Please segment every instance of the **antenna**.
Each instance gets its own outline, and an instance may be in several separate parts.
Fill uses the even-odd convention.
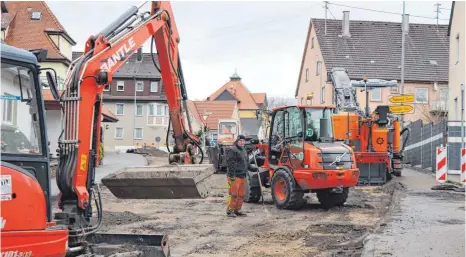
[[[324,32],[326,36],[327,34],[327,15],[328,5],[328,1],[324,1],[325,3],[325,26],[324,24],[325,29]]]
[[[440,9],[441,4],[439,3],[437,3],[436,5],[435,3],[436,9],[435,13],[436,11],[437,30],[438,30],[439,14],[442,12],[440,11],[441,7]]]

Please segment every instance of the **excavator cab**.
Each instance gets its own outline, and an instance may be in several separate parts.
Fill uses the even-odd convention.
[[[60,97],[56,87],[56,77],[53,70],[40,68],[39,63],[40,57],[47,54],[38,50],[36,54],[1,43],[1,104],[3,108],[0,114],[1,120],[1,172],[0,176],[1,188],[1,256],[69,256],[78,255],[90,250],[96,254],[109,255],[116,252],[122,252],[122,245],[131,245],[133,250],[143,254],[137,256],[170,256],[167,236],[155,234],[138,235],[134,234],[118,234],[98,233],[98,227],[102,220],[102,202],[98,200],[98,187],[91,185],[97,190],[93,196],[96,200],[96,204],[91,204],[97,211],[93,214],[89,211],[81,221],[79,216],[72,216],[73,212],[52,213],[52,200],[55,196],[52,189],[56,184],[56,180],[51,178],[46,118],[45,113],[44,94],[51,94],[56,100]],[[77,219],[75,224],[63,222],[71,219]],[[82,226],[77,231],[74,227],[79,221]],[[98,222],[94,223],[91,219],[97,216]],[[44,79],[39,75],[46,70]],[[83,237],[87,243],[82,244]]]

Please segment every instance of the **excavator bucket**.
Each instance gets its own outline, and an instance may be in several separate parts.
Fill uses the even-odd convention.
[[[102,183],[118,198],[125,199],[189,199],[204,198],[208,196],[210,189],[207,179],[214,173],[214,167],[210,164],[195,164],[191,165],[168,165],[156,167],[149,167],[151,166],[125,168],[117,173],[111,174],[102,179]]]
[[[89,235],[86,239],[90,252],[96,255],[92,256],[137,257],[170,257],[170,251],[168,241],[168,236],[158,235],[147,235],[125,234],[118,234],[96,233]]]

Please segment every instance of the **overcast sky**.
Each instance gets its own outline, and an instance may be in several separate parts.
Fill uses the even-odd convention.
[[[197,99],[205,98],[227,82],[236,69],[244,84],[253,92],[265,92],[270,96],[281,96],[294,97],[304,45],[310,18],[325,18],[324,3],[320,1],[300,2],[242,2],[238,1],[220,2],[174,1],[172,6],[181,39],[180,52],[189,98]],[[83,2],[62,2],[48,1],[49,6],[70,35],[78,43],[72,51],[82,51],[85,42],[91,34],[95,34],[109,24],[132,5],[137,5],[141,2]],[[350,20],[376,20],[400,22],[402,16],[334,5],[335,4],[398,13],[402,13],[402,2],[384,2],[380,1],[360,2],[335,2],[331,1],[329,5],[328,19],[341,19],[343,10],[350,10]],[[436,19],[416,18],[411,15],[436,17],[434,2],[410,1],[406,3],[406,13],[411,14],[410,23],[436,23]],[[440,24],[448,24],[451,2],[441,2]],[[145,51],[149,52],[149,48],[145,47]]]

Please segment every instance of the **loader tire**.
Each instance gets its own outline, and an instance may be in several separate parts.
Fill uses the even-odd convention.
[[[245,193],[244,202],[251,203],[255,203],[259,202],[261,195],[261,189],[257,179],[258,178],[254,179],[253,175],[257,175],[257,173],[249,172],[248,172],[246,177],[245,180]]]
[[[272,178],[271,188],[273,201],[274,201],[276,206],[281,209],[296,209],[302,206],[304,193],[296,182],[293,176],[288,172],[284,170],[279,169],[275,173]]]
[[[321,204],[324,209],[329,209],[336,206],[343,206],[347,199],[348,198],[349,190],[348,188],[343,188],[343,192],[339,193],[332,192],[331,190],[327,190],[319,191],[317,192],[317,196],[318,200]]]

